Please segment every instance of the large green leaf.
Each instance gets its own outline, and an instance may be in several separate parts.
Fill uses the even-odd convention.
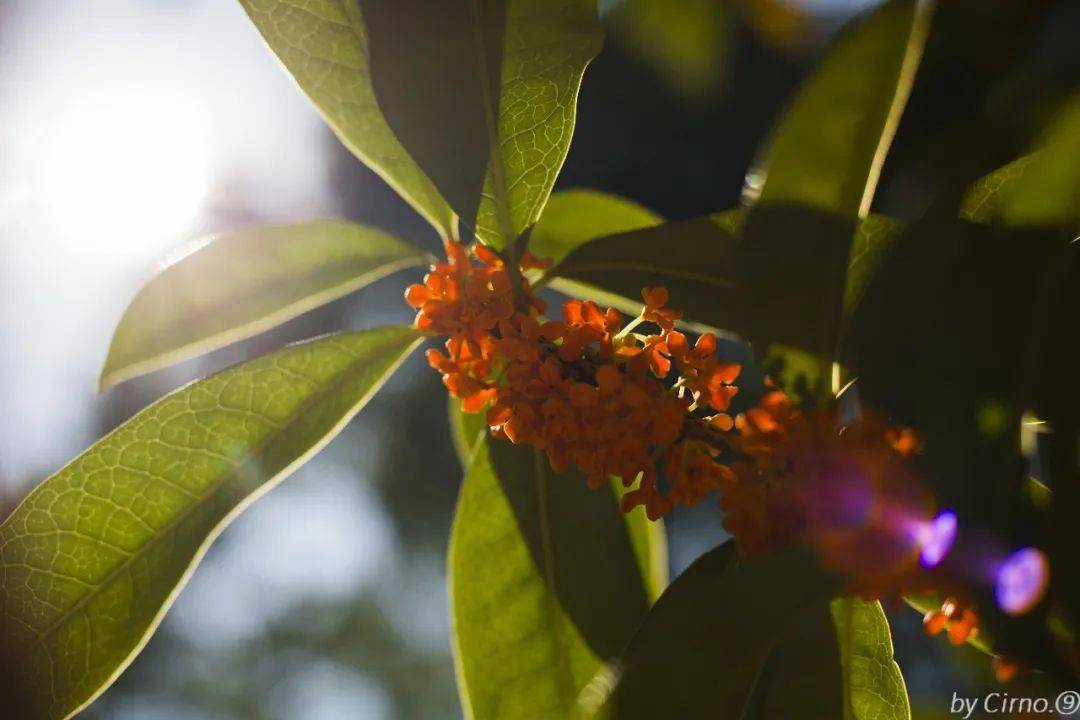
[[[614,195],[592,190],[563,190],[553,193],[530,237],[529,249],[535,256],[560,261],[570,252],[583,244],[601,237],[642,229],[662,223],[664,219],[652,211],[630,200]]]
[[[194,251],[160,271],[135,297],[116,329],[101,378],[102,388],[251,336],[355,290],[397,270],[427,263],[430,257],[414,247],[376,229],[343,221],[318,220],[290,225],[256,227],[209,238]]]
[[[459,686],[467,718],[573,717],[580,692],[606,660],[617,656],[645,616],[650,600],[633,544],[610,487],[590,491],[579,473],[552,473],[542,452],[481,437],[474,447],[461,492],[452,532],[449,558],[451,613]]]
[[[748,177],[748,200],[759,194],[760,203],[797,205],[835,213],[851,218],[867,216],[880,171],[908,97],[921,56],[929,26],[932,4],[926,0],[890,0],[856,25],[847,29],[802,88],[774,133],[762,160]]]
[[[364,404],[422,338],[416,330],[401,327],[337,334],[295,345],[188,385],[148,407],[38,486],[0,527],[0,622],[6,630],[3,645],[6,672],[18,673],[23,694],[33,709],[30,717],[57,718],[69,716],[84,707],[110,684],[144,645],[212,540],[232,518],[327,443]]]
[[[361,160],[385,180],[446,238],[456,234],[454,214],[429,179],[408,154],[387,124],[374,96],[368,62],[368,36],[354,0],[240,0],[241,4],[264,39],[344,144]]]
[[[615,686],[601,714],[617,719],[670,717],[789,718],[832,720],[842,716],[843,696],[837,640],[829,610],[831,583],[817,568],[811,555],[803,550],[745,560],[739,558],[732,542],[704,555],[673,582],[654,607],[616,666]]]
[[[649,521],[643,507],[639,506],[623,516],[639,568],[645,584],[650,603],[655,602],[668,583],[668,550],[663,520]],[[488,430],[484,413],[465,413],[460,410],[460,401],[450,396],[448,406],[451,435],[462,467],[467,470],[479,443],[486,437]],[[628,491],[617,478],[611,478],[611,485],[618,501]]]
[[[844,720],[910,720],[911,712],[904,679],[893,656],[893,645],[888,621],[879,602],[846,597],[833,600],[831,608],[838,638],[844,685]]]
[[[374,88],[390,126],[460,217],[472,227],[480,239],[499,248],[511,244],[537,221],[566,155],[574,128],[577,96],[585,66],[598,53],[602,39],[594,2],[587,0],[359,0],[370,34],[370,59]]]

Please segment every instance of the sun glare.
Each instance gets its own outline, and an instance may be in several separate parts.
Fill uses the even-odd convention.
[[[35,185],[47,219],[68,238],[95,242],[97,251],[118,250],[145,233],[173,235],[183,233],[195,217],[207,193],[211,174],[206,119],[199,107],[180,96],[150,88],[126,87],[109,90],[98,88],[81,99],[63,103],[64,110],[47,116],[48,128],[39,128],[42,145]]]

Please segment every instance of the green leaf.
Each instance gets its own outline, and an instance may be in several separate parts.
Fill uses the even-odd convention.
[[[400,269],[430,262],[427,254],[377,229],[343,221],[320,220],[288,225],[256,227],[208,238],[189,254],[163,269],[141,290],[129,306],[116,329],[101,378],[102,389],[131,378],[247,338],[358,289]]]
[[[266,42],[346,147],[389,184],[446,238],[453,237],[456,231],[453,213],[435,187],[402,146],[391,130],[377,104],[372,86],[368,62],[368,36],[354,0],[239,0],[242,6]]]
[[[1021,179],[1034,158],[1034,155],[1026,155],[1004,166],[981,178],[970,187],[961,204],[959,212],[960,217],[971,222],[987,223],[993,220],[1000,211],[1002,194],[1008,192],[1011,187]]]
[[[692,220],[632,227],[648,219],[635,210],[621,211],[617,198],[579,195],[567,203],[556,193],[551,204],[556,212],[541,219],[529,248],[536,254],[538,247],[562,259],[539,281],[570,295],[595,299],[636,315],[641,305],[641,288],[663,284],[671,293],[670,306],[684,312],[685,324],[692,329],[732,332],[769,345],[776,343],[828,354],[835,348],[842,306],[848,313],[857,306],[867,282],[900,230],[897,221],[875,214],[853,224],[830,214],[798,207],[759,206],[747,213],[739,208]],[[586,235],[612,227],[614,234],[588,239]],[[575,232],[572,217],[582,217],[583,230]],[[801,298],[796,307],[786,300],[794,293]],[[592,207],[602,222],[588,221]],[[855,237],[849,258],[847,246],[850,237]],[[776,263],[778,253],[788,258],[785,263]]]
[[[869,602],[856,598],[846,597],[835,600],[830,604],[838,638],[844,685],[845,708],[843,717],[847,720],[910,720],[911,712],[904,679],[893,656],[893,645],[888,621],[878,601]]]
[[[801,550],[743,560],[730,542],[702,556],[664,592],[618,662],[614,687],[601,713],[616,720],[659,717],[788,718],[835,720],[842,715],[842,691],[839,653],[828,604],[832,583],[818,570],[811,554]]]
[[[1077,95],[1053,122],[1041,141],[1039,149],[1024,168],[1022,175],[1004,186],[1000,192],[1000,221],[1011,226],[1037,225],[1075,225],[1080,218],[1080,95]]]
[[[884,215],[871,214],[858,224],[849,254],[845,288],[843,317],[845,322],[856,309],[871,278],[884,259],[886,251],[898,238],[901,232],[901,222]]]
[[[140,651],[211,542],[239,512],[324,446],[366,402],[422,338],[416,329],[395,327],[332,335],[288,347],[187,386],[152,404],[37,487],[0,527],[0,624],[5,628],[4,655],[38,717],[58,718],[73,715],[100,694]]]
[[[926,0],[890,0],[844,33],[800,91],[775,131],[762,160],[748,177],[748,199],[759,199],[761,203],[797,205],[835,213],[851,218],[867,216],[880,172],[908,96],[921,56],[929,26],[933,5]]]
[[[571,251],[540,280],[541,284],[551,281],[554,287],[565,292],[606,302],[626,312],[635,314],[641,309],[641,288],[663,285],[671,294],[670,306],[682,311],[695,328],[738,332],[743,329],[738,302],[740,286],[735,268],[737,240],[724,228],[722,216],[714,215],[686,221],[679,221],[601,237],[579,245]]]
[[[514,242],[537,221],[565,158],[573,132],[578,91],[585,66],[598,53],[602,40],[594,2],[588,0],[399,0],[359,0],[371,36],[370,55],[373,82],[379,102],[391,127],[462,219],[474,229],[480,241],[516,252]]]
[[[656,600],[668,583],[668,552],[663,520],[649,521],[643,507],[639,506],[630,512],[623,515],[640,572],[644,580],[650,604]],[[448,397],[448,413],[452,439],[463,469],[467,470],[479,443],[487,437],[488,430],[484,413],[465,413],[460,410],[460,400]],[[617,478],[611,478],[611,486],[617,500],[621,500],[623,494],[629,491]],[[579,478],[564,480],[571,483]]]
[[[649,599],[631,540],[610,487],[590,491],[579,473],[554,474],[539,450],[481,438],[475,448],[461,491],[451,537],[449,558],[451,615],[459,687],[467,718],[574,717],[579,694],[607,658],[617,656],[646,614]]]
[[[664,219],[650,210],[630,200],[614,195],[592,190],[568,190],[553,193],[530,237],[529,249],[535,256],[560,261],[570,252],[583,244],[601,237],[659,225]]]

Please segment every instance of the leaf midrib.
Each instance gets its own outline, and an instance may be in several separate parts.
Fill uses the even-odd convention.
[[[110,571],[96,587],[84,595],[32,641],[24,645],[21,649],[42,643],[107,588],[155,545],[206,502],[217,495],[227,482],[240,476],[240,470],[261,456],[269,445],[295,426],[296,422],[314,406],[356,376],[360,360],[351,352],[347,352],[356,359],[321,390],[317,390],[297,407],[279,430],[271,432],[252,448],[237,458],[232,468],[211,484],[204,495],[188,506],[160,528],[122,562]],[[351,408],[356,408],[365,404],[423,338],[418,336],[372,385],[372,386]],[[293,466],[304,461],[321,447],[318,441],[308,450],[257,485],[261,488],[284,474]],[[168,400],[170,394],[150,407],[158,405]],[[343,420],[351,416],[350,412],[345,414]],[[334,434],[332,429],[324,438]]]
[[[488,49],[481,20],[481,13],[477,0],[471,0],[472,16],[475,39],[476,56],[481,84],[481,94],[484,104],[484,119],[488,137],[489,151],[489,168],[492,178],[492,192],[506,249],[510,256],[508,261],[516,267],[516,240],[513,236],[513,223],[507,195],[509,191],[505,175],[502,154],[498,134],[496,110],[490,78],[487,53]]]
[[[123,355],[111,370],[102,376],[101,384],[104,389],[136,376],[154,371],[174,362],[193,357],[221,346],[246,339],[344,296],[351,294],[374,282],[401,270],[435,261],[430,255],[417,251],[416,255],[403,257],[382,264],[317,291],[306,294],[264,314],[238,324],[229,323],[227,328],[170,347],[162,340],[167,334],[150,335],[141,345],[159,348],[154,354],[140,360],[137,351],[127,360]],[[242,293],[231,296],[179,318],[179,323],[199,323],[215,313],[221,305],[243,306],[281,290],[302,287],[304,283],[332,273],[324,268],[313,268],[310,272],[288,277],[280,277]]]

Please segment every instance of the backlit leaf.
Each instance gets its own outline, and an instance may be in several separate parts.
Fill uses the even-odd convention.
[[[867,216],[880,171],[908,97],[929,28],[932,4],[926,0],[890,0],[853,26],[847,28],[802,88],[775,131],[762,160],[748,177],[747,199],[767,204],[790,204],[836,213],[851,218]]]
[[[481,439],[474,449],[461,492],[451,535],[449,562],[452,628],[459,687],[467,717],[490,719],[530,717],[574,717],[579,694],[603,663],[619,654],[648,610],[650,601],[632,542],[610,487],[590,491],[579,473],[554,474],[540,451],[502,441]]]
[[[663,218],[650,210],[630,200],[614,195],[592,190],[567,190],[553,193],[530,237],[529,249],[535,256],[560,261],[571,251],[588,242],[604,236],[627,232],[657,225],[663,222]]]
[[[830,606],[838,637],[844,684],[845,709],[844,720],[910,720],[911,714],[907,692],[903,677],[893,655],[893,645],[888,621],[879,602],[847,597],[834,600]]]
[[[594,1],[579,0],[359,0],[370,35],[370,57],[374,88],[391,128],[455,210],[483,242],[502,247],[511,244],[537,221],[566,155],[574,128],[577,96],[585,66],[598,52],[602,40]]]
[[[415,329],[394,327],[332,335],[291,346],[186,386],[146,408],[38,486],[0,527],[0,624],[6,629],[1,649],[6,671],[18,674],[22,694],[33,711],[29,717],[60,718],[72,715],[100,694],[140,651],[213,539],[239,512],[324,446],[365,403],[422,338]]]
[[[1021,179],[1035,155],[1026,155],[998,169],[976,181],[969,189],[961,204],[959,212],[961,218],[974,222],[990,222],[999,214],[1002,194]]]
[[[266,42],[343,143],[361,160],[385,180],[446,238],[455,233],[453,213],[429,179],[408,154],[388,126],[376,102],[368,65],[368,35],[354,0],[240,0],[241,4]]]
[[[1015,226],[1032,225],[1068,225],[1075,227],[1080,216],[1080,96],[1076,96],[1065,108],[1054,121],[1042,140],[1039,149],[1025,167],[1022,176],[1000,190],[1000,218],[1003,223]]]
[[[114,334],[101,379],[102,388],[244,339],[349,293],[399,269],[428,263],[428,256],[416,248],[374,228],[337,220],[319,220],[289,225],[255,227],[208,238],[192,252],[163,269],[145,285],[126,310]]]
[[[650,603],[655,601],[668,583],[668,550],[663,520],[649,521],[643,507],[639,506],[623,515],[640,571],[645,583]],[[488,430],[484,413],[465,413],[460,410],[460,401],[450,396],[448,404],[449,421],[453,442],[463,469],[467,470],[478,445],[486,438]],[[617,478],[611,478],[611,486],[618,501],[627,490]],[[573,482],[581,479],[576,477],[564,481]]]

